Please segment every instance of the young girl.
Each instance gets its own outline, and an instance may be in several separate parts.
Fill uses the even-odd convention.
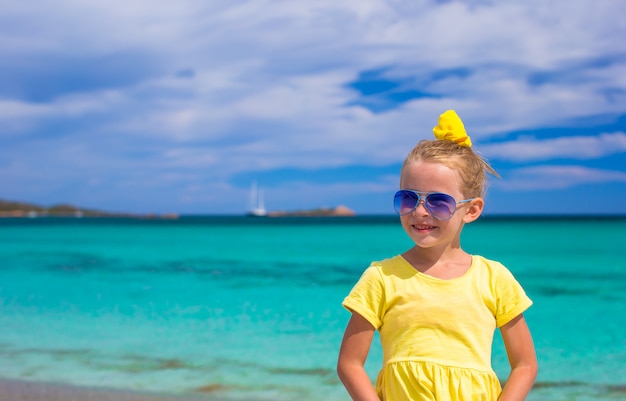
[[[454,400],[483,401],[502,401],[525,400],[537,375],[537,364],[532,338],[522,314],[532,303],[514,277],[502,264],[477,255],[470,255],[461,248],[460,237],[464,225],[478,219],[484,207],[484,190],[487,172],[498,176],[488,163],[471,149],[471,141],[465,132],[463,124],[454,111],[450,110],[440,116],[439,123],[433,130],[437,140],[422,141],[408,154],[401,171],[400,190],[395,194],[394,205],[404,229],[416,245],[402,254],[382,261],[372,263],[342,303],[353,314],[346,328],[339,355],[337,370],[340,378],[353,400],[366,401],[450,401]],[[500,328],[512,370],[503,389],[491,367],[491,348],[495,327]],[[384,364],[373,387],[363,367],[376,329],[380,332]]]

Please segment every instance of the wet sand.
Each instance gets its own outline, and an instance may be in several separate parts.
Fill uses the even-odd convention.
[[[209,398],[198,395],[182,396],[164,395],[154,394],[143,392],[132,392],[99,388],[80,387],[56,384],[14,380],[0,379],[0,400],[5,401],[221,401],[213,397]]]

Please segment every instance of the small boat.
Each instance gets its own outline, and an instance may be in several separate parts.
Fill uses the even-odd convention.
[[[267,212],[264,205],[263,193],[262,190],[259,190],[256,182],[253,182],[251,187],[250,202],[250,208],[246,215],[256,217],[263,217],[267,216]]]

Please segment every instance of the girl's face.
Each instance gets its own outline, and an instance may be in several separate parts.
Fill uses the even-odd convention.
[[[470,202],[457,204],[455,214],[448,220],[440,220],[432,216],[424,206],[423,201],[418,205],[413,212],[401,217],[401,222],[404,229],[419,248],[428,248],[438,246],[459,246],[461,229],[465,223],[475,220],[481,214],[483,201],[479,197]],[[407,189],[419,192],[438,192],[450,195],[457,201],[465,199],[464,195],[461,191],[462,183],[458,172],[440,163],[421,161],[417,161],[408,165],[402,170],[400,183],[401,189]]]

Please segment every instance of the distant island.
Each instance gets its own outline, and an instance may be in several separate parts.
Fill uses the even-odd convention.
[[[356,215],[354,211],[345,206],[341,205],[334,208],[323,208],[303,210],[289,211],[271,211],[267,213],[267,217],[287,217],[291,216],[296,217],[348,217]]]
[[[263,192],[262,188],[259,188],[256,182],[252,182],[250,193],[250,208],[244,216],[253,217],[340,217],[355,216],[355,212],[347,207],[342,205],[332,208],[327,207],[290,211],[268,211],[265,207]]]
[[[142,214],[111,212],[93,209],[83,208],[68,204],[57,204],[50,206],[43,206],[25,202],[4,200],[0,199],[0,218],[26,218],[49,217],[72,217],[76,218],[89,217],[108,217],[131,218],[156,219],[175,219],[179,218],[179,214]],[[321,208],[290,211],[269,211],[262,215],[266,217],[345,217],[356,216],[355,212],[346,206],[341,205],[333,208],[325,207]]]
[[[24,218],[47,217],[74,217],[78,218],[85,217],[114,217],[137,218],[162,218],[173,219],[178,218],[178,214],[138,214],[126,213],[108,212],[99,210],[82,208],[67,204],[58,204],[48,207],[25,202],[2,200],[0,198],[0,218]]]

